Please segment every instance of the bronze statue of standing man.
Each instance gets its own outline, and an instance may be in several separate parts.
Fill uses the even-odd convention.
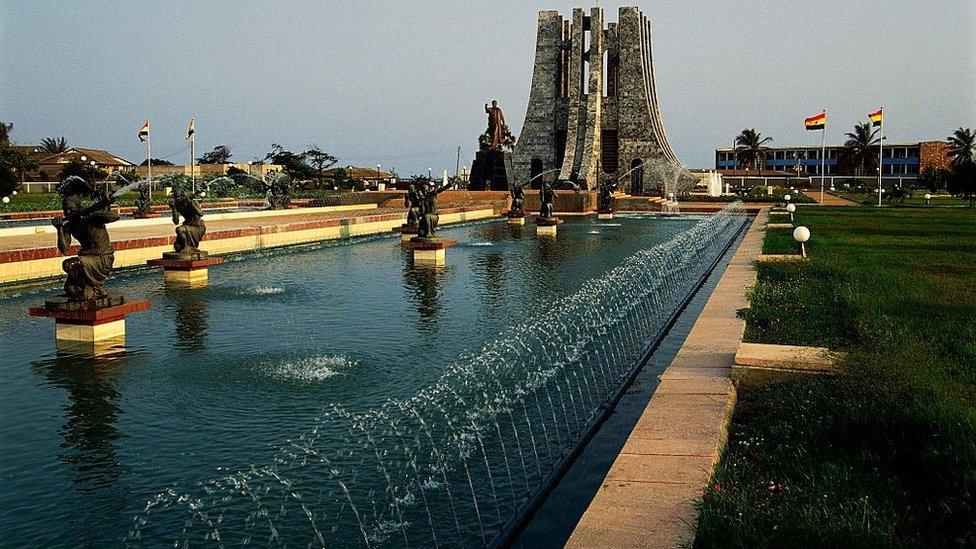
[[[495,150],[500,150],[505,142],[506,125],[503,112],[497,105],[497,100],[492,100],[491,105],[485,104],[485,111],[488,116],[488,125],[487,134],[489,138],[489,148]]]

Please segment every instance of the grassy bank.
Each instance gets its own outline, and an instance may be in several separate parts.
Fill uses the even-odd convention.
[[[697,546],[785,547],[976,546],[976,211],[948,209],[815,208],[798,210],[797,223],[811,227],[810,262],[762,264],[747,316],[747,341],[823,346],[848,351],[841,375],[827,378],[810,377],[740,392],[727,450],[701,505]],[[778,249],[788,231],[770,232],[766,246]]]

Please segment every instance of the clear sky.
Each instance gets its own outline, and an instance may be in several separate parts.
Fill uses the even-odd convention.
[[[70,145],[105,148],[138,163],[146,154],[135,135],[144,118],[152,122],[154,155],[186,163],[185,128],[190,116],[197,118],[198,155],[220,143],[230,146],[237,161],[261,158],[274,141],[298,151],[314,143],[340,157],[340,164],[393,166],[402,175],[455,168],[457,146],[462,146],[461,163],[469,165],[485,122],[482,103],[497,98],[514,133],[521,129],[531,78],[538,10],[555,8],[567,13],[578,3],[509,1],[480,3],[453,0],[293,2],[109,2],[0,0],[0,120],[14,122],[13,141],[32,144],[45,137],[65,135]],[[652,18],[658,92],[667,133],[679,157],[690,167],[710,167],[714,148],[728,145],[740,129],[753,126],[779,144],[819,144],[819,133],[802,131],[802,118],[828,108],[828,142],[839,142],[851,126],[879,106],[886,106],[886,132],[892,140],[942,139],[958,126],[976,127],[976,3],[971,0],[803,1],[662,1],[636,3]],[[616,4],[600,2],[610,21],[616,20]]]

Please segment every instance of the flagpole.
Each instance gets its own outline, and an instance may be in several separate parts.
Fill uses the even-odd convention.
[[[146,139],[147,145],[147,161],[149,184],[149,199],[151,205],[152,197],[153,182],[152,175],[152,167],[151,144],[151,132],[147,131]]]
[[[881,109],[881,118],[879,140],[879,156],[878,179],[879,188],[878,193],[878,206],[882,207],[882,185],[883,163],[883,149],[884,127],[884,117],[883,106]]]
[[[825,169],[825,145],[826,123],[826,115],[824,121],[824,125],[822,129],[822,139],[821,162],[821,180],[820,199],[820,203],[823,204],[824,203]],[[826,114],[826,110],[824,108],[823,112]]]
[[[194,194],[196,193],[195,180],[195,168],[194,170],[195,162],[195,127],[194,132],[190,134],[191,145],[190,148],[191,164],[190,162],[191,170],[191,187]]]

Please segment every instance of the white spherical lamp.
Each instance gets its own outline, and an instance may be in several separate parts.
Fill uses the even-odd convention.
[[[784,200],[788,202],[791,200],[791,196],[790,194],[786,194],[784,197]]]
[[[926,200],[930,200],[932,196],[931,194],[927,193],[924,196],[924,197]]]
[[[10,198],[5,196],[5,197],[2,198],[2,202],[5,204],[7,204],[10,202]]]
[[[793,236],[796,241],[800,243],[806,243],[809,239],[811,235],[810,231],[807,227],[803,226],[797,226],[793,232]]]
[[[805,247],[805,243],[809,240],[811,235],[810,231],[807,227],[803,226],[799,226],[794,229],[793,233],[793,237],[800,245],[801,256],[806,257]]]
[[[18,192],[19,191],[14,190],[13,192],[12,190],[12,196],[17,196]]]
[[[795,204],[791,203],[786,206],[786,210],[791,213],[794,213],[796,209],[796,208]]]

